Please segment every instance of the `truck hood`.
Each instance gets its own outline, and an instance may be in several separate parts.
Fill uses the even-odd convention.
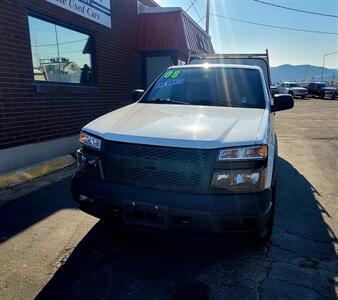
[[[153,104],[135,103],[107,114],[93,121],[84,127],[83,130],[107,140],[131,143],[159,145],[164,146],[208,149],[240,145],[246,145],[255,144],[264,112],[268,112],[263,109],[220,107],[165,104]]]
[[[321,89],[321,90],[328,91],[336,91],[336,88],[334,87],[324,87],[322,88]]]

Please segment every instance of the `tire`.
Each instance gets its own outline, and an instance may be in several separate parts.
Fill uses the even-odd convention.
[[[276,196],[277,184],[276,186],[276,182],[272,188],[272,204],[269,219],[265,228],[265,234],[262,236],[257,236],[255,239],[255,243],[258,247],[262,247],[266,245],[271,239],[273,231],[273,228],[275,216]]]
[[[278,154],[278,142],[277,137],[275,137],[276,141],[276,150],[274,162],[274,166],[272,184],[271,191],[272,189],[272,195],[271,200],[272,204],[269,219],[265,228],[265,233],[263,236],[259,235],[256,236],[255,240],[255,244],[259,247],[264,247],[271,239],[273,231],[273,228],[275,216],[275,211],[277,196],[277,176],[278,168],[277,164]]]
[[[302,99],[306,99],[304,98],[307,96],[303,95],[301,97]]]
[[[325,98],[325,94],[323,93],[322,92],[319,96],[320,99],[324,99]]]

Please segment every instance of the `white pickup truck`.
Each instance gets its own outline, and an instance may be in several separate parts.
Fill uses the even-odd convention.
[[[302,98],[303,99],[305,98],[308,93],[307,89],[303,87],[301,87],[298,83],[294,82],[284,82],[278,87],[277,92],[280,94],[289,94],[295,97],[297,96]]]
[[[269,92],[269,84],[261,67],[246,65],[217,63],[210,60],[211,64],[203,61],[183,66],[171,67],[161,74],[146,92],[137,89],[133,95],[140,99],[135,103],[109,113],[83,127],[80,137],[82,147],[78,152],[78,164],[80,171],[73,177],[71,190],[73,197],[84,211],[101,218],[109,218],[124,226],[152,228],[173,232],[192,231],[209,235],[218,234],[222,235],[232,234],[255,238],[260,241],[266,241],[271,237],[276,197],[276,171],[277,143],[274,125],[274,112],[294,107],[292,95],[276,95],[273,100]]]

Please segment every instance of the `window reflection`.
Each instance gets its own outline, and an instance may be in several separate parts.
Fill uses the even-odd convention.
[[[89,84],[93,83],[92,56],[91,36],[33,17],[29,16],[29,22],[32,56],[34,80],[39,81],[59,82],[64,83]]]

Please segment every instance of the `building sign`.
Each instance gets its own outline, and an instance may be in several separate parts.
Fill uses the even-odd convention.
[[[56,5],[65,9],[73,12],[110,28],[111,28],[111,19],[110,0],[45,0],[48,2]]]
[[[199,45],[200,49],[204,50],[206,53],[210,53],[210,50],[209,41],[204,35],[200,34],[198,34]]]

